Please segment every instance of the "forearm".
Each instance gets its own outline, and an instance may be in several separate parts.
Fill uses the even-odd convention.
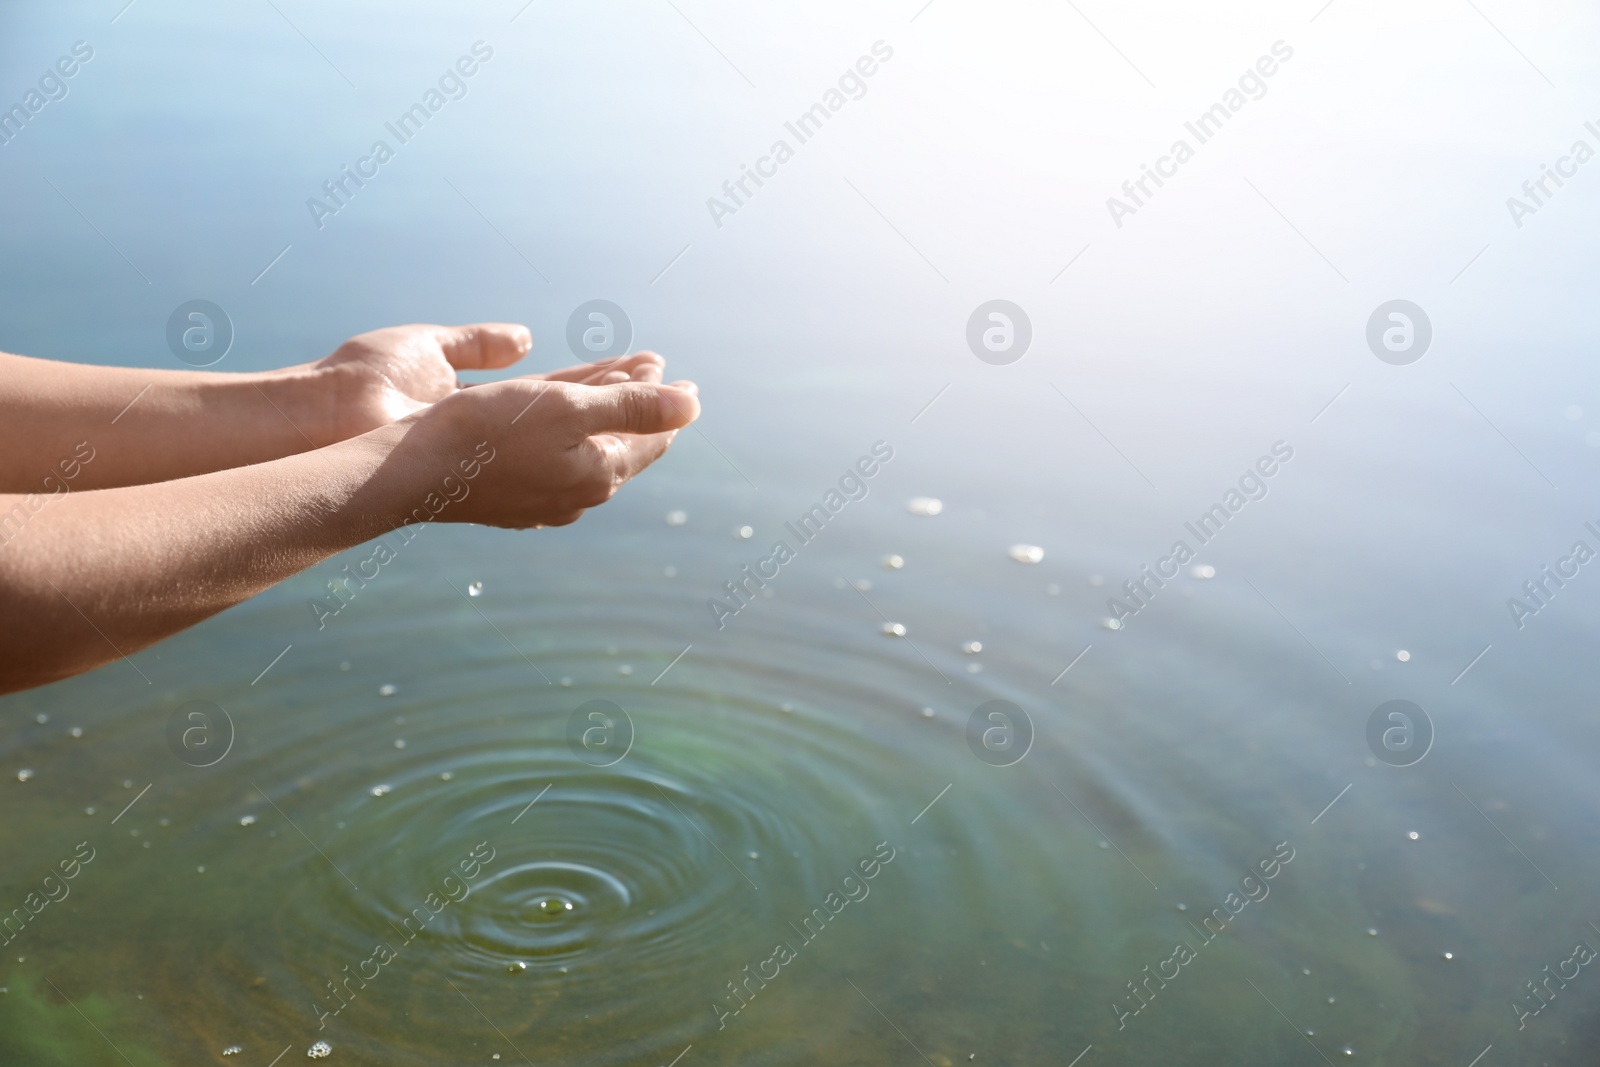
[[[0,353],[0,492],[26,494],[135,485],[186,477],[282,458],[330,443],[330,413],[337,410],[342,377],[301,367],[262,373],[227,373],[155,370],[83,365]]]
[[[0,494],[0,660],[0,692],[9,692],[69,676],[134,652],[217,613],[334,554],[399,526],[414,503],[421,472],[431,465],[396,455],[417,423],[407,420],[323,449],[270,462],[149,485],[57,494],[31,509],[23,497]]]

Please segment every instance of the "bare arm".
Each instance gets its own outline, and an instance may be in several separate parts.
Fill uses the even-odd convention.
[[[262,373],[158,370],[85,365],[0,353],[0,493],[34,494],[146,484],[271,461],[345,440],[414,413],[459,391],[457,370],[501,369],[522,359],[532,347],[531,334],[521,325],[490,323],[465,326],[412,325],[381,329],[353,337],[323,360]],[[594,384],[659,379],[660,356],[641,353],[600,364],[586,364],[534,378]]]
[[[60,494],[43,500],[0,494],[0,677],[0,693],[28,688],[90,669],[182,630],[326,558],[410,521],[429,520],[436,500],[450,499],[439,519],[523,528],[571,523],[663,453],[677,430],[699,414],[692,384],[668,388],[644,381],[593,387],[519,379],[461,391],[412,415],[329,447],[264,463],[147,485]]]

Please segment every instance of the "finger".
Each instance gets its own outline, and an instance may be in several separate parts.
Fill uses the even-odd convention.
[[[591,384],[604,385],[618,384],[630,380],[629,372],[618,370],[613,370],[605,372],[601,375],[598,381]]]
[[[618,384],[572,390],[570,397],[576,411],[576,429],[585,437],[601,434],[655,434],[680,428],[694,421],[701,411],[694,383],[684,382],[669,386],[643,382],[627,382]]]
[[[665,363],[664,358],[653,352],[643,351],[624,356],[577,365],[546,373],[542,376],[545,380],[570,382],[586,384],[597,384],[599,377],[614,370],[621,370],[631,375],[637,368],[644,366],[654,366],[659,369]]]
[[[678,429],[659,433],[638,435],[600,435],[588,439],[588,444],[596,450],[598,460],[609,477],[611,487],[620,487],[662,456],[678,434]]]
[[[470,325],[433,327],[434,335],[450,365],[459,370],[474,370],[504,368],[520,360],[532,347],[531,333],[525,325],[506,323],[479,323]]]

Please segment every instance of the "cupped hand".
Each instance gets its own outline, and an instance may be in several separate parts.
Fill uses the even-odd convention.
[[[405,417],[470,387],[459,381],[458,371],[499,369],[515,364],[531,350],[533,337],[525,325],[507,323],[482,323],[457,326],[418,324],[388,327],[353,336],[327,357],[309,366],[319,384],[326,438],[332,441],[352,437]],[[664,361],[655,353],[646,351],[599,362],[580,364],[549,373],[528,376],[527,380],[599,385],[629,382],[660,383]]]
[[[546,378],[524,378],[481,385],[454,393],[417,415],[403,446],[413,453],[406,466],[423,473],[422,488],[450,501],[437,513],[437,519],[519,529],[566,525],[577,520],[586,510],[608,501],[626,482],[664,454],[679,430],[699,417],[698,388],[691,382],[630,381],[596,384]]]

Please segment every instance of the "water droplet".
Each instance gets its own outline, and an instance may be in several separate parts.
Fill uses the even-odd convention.
[[[1371,937],[1377,937],[1379,932],[1376,928],[1369,927],[1366,932]]]
[[[197,873],[201,874],[205,874],[205,869],[204,865],[198,865],[197,868]]]
[[[316,1059],[325,1058],[331,1054],[332,1050],[332,1046],[326,1041],[317,1041],[308,1049],[307,1054],[308,1058]]]
[[[240,1054],[243,1050],[242,1046],[236,1045],[232,1045],[222,1050],[221,1055],[226,1056],[231,1056]]]
[[[1180,912],[1187,912],[1187,904],[1181,902],[1176,905],[1176,909]]]
[[[467,589],[468,596],[475,598],[481,596],[483,589],[483,583],[479,581],[470,584]]]
[[[1010,558],[1020,563],[1029,564],[1038,564],[1044,557],[1044,550],[1039,546],[1023,544],[1012,545],[1008,552]]]
[[[973,640],[965,642],[961,645],[961,650],[968,655],[974,655],[982,652],[983,646],[981,642]]]
[[[255,816],[246,814],[239,819],[239,825],[243,827],[247,827],[255,824],[257,820]]]
[[[70,729],[69,734],[72,738],[82,738],[84,734],[82,727],[74,727]]]
[[[507,971],[510,973],[519,973],[525,971],[527,967],[526,963],[522,961],[515,961],[507,965]]]
[[[894,622],[884,622],[880,628],[880,632],[885,636],[890,637],[905,637],[907,633],[907,628],[902,624]]]
[[[34,777],[34,771],[30,769],[21,769],[16,772],[16,777],[19,782],[26,782]]]
[[[665,521],[668,526],[677,527],[685,525],[688,520],[688,516],[686,512],[681,510],[674,510],[667,513],[665,517]]]
[[[133,780],[129,779],[125,779],[122,784],[123,789],[131,789],[133,786]]]
[[[733,536],[737,539],[749,539],[753,537],[754,533],[753,527],[749,525],[741,525],[733,530]]]
[[[49,721],[49,715],[45,713],[40,713],[35,716],[35,723],[42,725]]]
[[[890,570],[899,570],[903,568],[905,561],[899,554],[891,554],[884,557],[881,562],[884,568]]]
[[[451,781],[453,778],[453,773],[448,771],[440,773],[439,777],[441,781]]]
[[[925,719],[931,719],[935,717],[935,712],[933,708],[929,707],[923,707],[920,711],[921,717]]]
[[[95,814],[95,808],[91,806],[85,808],[85,814],[91,816]]]
[[[381,797],[386,795],[392,791],[392,786],[388,784],[378,784],[370,788],[370,794],[375,797]]]
[[[633,672],[631,665],[623,664],[618,667],[618,674],[622,676],[631,676]]]
[[[1306,976],[1310,976],[1312,972],[1309,967],[1302,967],[1302,974]]]
[[[1406,834],[1408,840],[1413,841],[1419,840],[1419,833],[1415,831],[1411,831]]]
[[[1447,961],[1453,960],[1453,953],[1448,951],[1442,952],[1442,958]]]
[[[338,669],[342,672],[348,672],[351,668],[351,662],[347,660],[340,662]]]
[[[397,749],[403,749],[406,747],[406,743],[404,739],[395,739],[392,746]]]
[[[1105,618],[1101,620],[1100,625],[1103,629],[1115,631],[1123,629],[1123,624],[1119,619],[1113,618]]]
[[[574,909],[571,903],[557,898],[549,898],[539,902],[537,906],[541,913],[547,916],[561,915]]]
[[[1336,998],[1332,996],[1327,997],[1327,1004],[1332,1004],[1336,1003]]]
[[[1201,580],[1208,580],[1214,578],[1216,573],[1215,567],[1210,565],[1196,565],[1191,568],[1189,573],[1194,578]]]
[[[1352,1047],[1346,1045],[1341,1051],[1344,1056],[1353,1057],[1355,1053]]]
[[[907,509],[911,514],[921,516],[935,516],[941,513],[943,509],[942,501],[936,498],[918,497],[910,500],[907,505]]]
[[[380,696],[387,697],[395,695],[398,691],[396,686],[392,684],[383,684],[378,691]]]
[[[1315,1037],[1315,1031],[1308,1028],[1304,1032],[1307,1037]]]
[[[562,677],[559,681],[559,685],[562,687],[571,687],[575,684],[571,677]]]
[[[1411,657],[1411,653],[1408,650],[1403,649],[1396,651],[1395,658],[1398,662],[1405,663],[1410,661]]]

